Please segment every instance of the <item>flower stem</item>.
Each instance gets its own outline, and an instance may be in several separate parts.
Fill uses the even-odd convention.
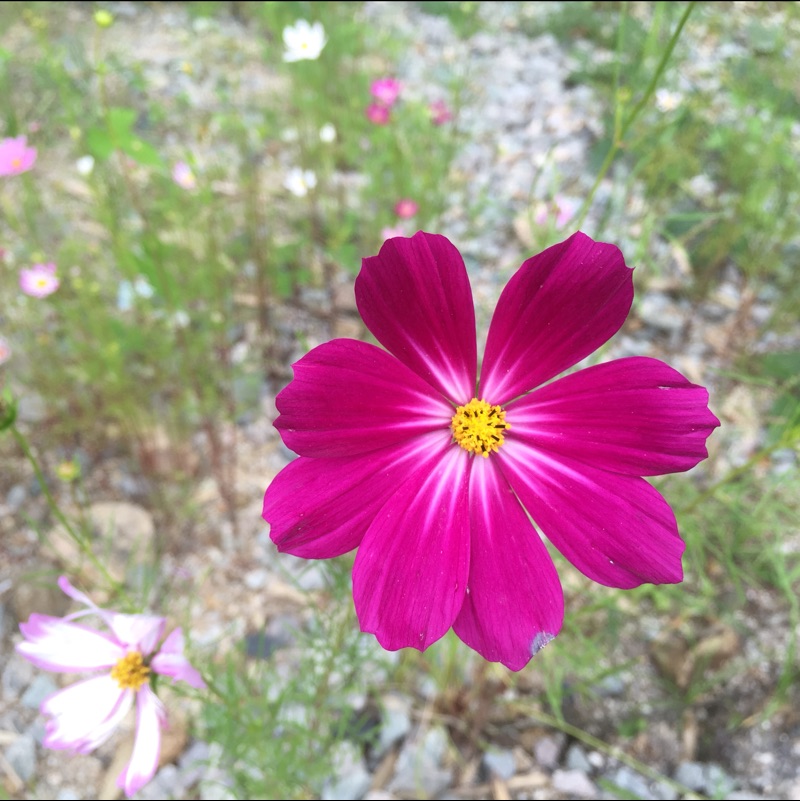
[[[615,106],[615,129],[612,143],[597,174],[594,184],[585,199],[580,212],[576,220],[576,228],[580,229],[588,213],[595,195],[618,153],[623,147],[626,134],[649,102],[656,89],[688,19],[696,4],[696,0],[692,0],[687,5],[664,51],[657,67],[643,95],[627,117],[624,116],[620,105]],[[620,104],[620,93],[618,85],[615,92],[615,103]],[[621,30],[625,20],[626,6],[623,10],[623,17],[621,23]],[[618,71],[615,78],[618,80]]]
[[[42,492],[52,513],[67,533],[76,543],[86,556],[100,572],[115,593],[126,595],[123,587],[110,573],[94,554],[86,537],[80,534],[72,525],[61,509],[50,490],[40,465],[23,433],[18,429],[16,425],[12,424],[9,430],[20,447],[24,455],[31,465]]]

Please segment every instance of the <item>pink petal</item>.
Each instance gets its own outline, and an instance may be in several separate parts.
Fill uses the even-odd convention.
[[[468,402],[475,393],[477,361],[475,317],[470,286],[463,260],[459,252],[445,237],[419,231],[411,238],[396,237],[385,242],[377,256],[365,258],[355,285],[356,302],[364,322],[380,343],[411,369],[451,400],[460,403]]]
[[[46,733],[42,743],[46,747],[59,750],[72,750],[82,753],[88,753],[107,740],[122,721],[132,705],[133,693],[123,689],[107,674],[76,683],[47,697],[42,703],[40,709],[42,714],[50,717],[46,724]]]
[[[497,304],[489,330],[480,383],[480,396],[493,404],[503,405],[566,370],[597,349],[619,330],[629,312],[633,296],[632,271],[626,266],[621,252],[613,245],[595,242],[580,231],[568,239],[525,261],[506,286]]]
[[[507,438],[519,439],[536,448],[584,461],[606,470],[635,475],[653,475],[688,470],[707,457],[705,440],[720,421],[708,410],[708,392],[702,387],[692,384],[677,371],[655,358],[631,357],[586,368],[548,384],[508,406],[506,420],[512,425]]]
[[[470,479],[470,569],[465,600],[454,626],[455,634],[489,661],[499,661],[512,670],[521,670],[536,652],[555,637],[561,629],[564,609],[563,593],[555,567],[547,550],[493,459],[474,458]]]
[[[157,616],[140,614],[113,614],[109,620],[109,624],[119,641],[126,649],[139,651],[145,657],[151,654],[155,649],[162,637],[166,622],[165,618]]]
[[[399,486],[422,466],[429,464],[450,440],[449,431],[445,433],[427,434],[396,446],[362,456],[337,459],[314,459],[301,456],[283,469],[268,487],[264,498],[263,517],[270,525],[270,535],[280,551],[307,558],[331,558],[350,551],[358,546],[377,513]]]
[[[373,345],[348,339],[338,339],[316,347],[294,365],[294,379],[278,396],[276,402],[280,415],[275,423],[287,447],[304,456],[317,457],[337,457],[354,456],[390,446],[427,431],[449,428],[454,409],[427,383],[389,353]]]
[[[508,441],[497,455],[502,470],[512,488],[539,528],[572,564],[591,579],[605,585],[628,589],[644,583],[679,583],[682,579],[681,557],[685,546],[678,533],[675,518],[669,506],[659,493],[643,479],[607,472],[565,457],[555,457],[517,441]]]
[[[131,760],[117,779],[117,786],[123,789],[128,798],[133,795],[152,779],[158,767],[161,738],[161,727],[166,724],[166,713],[161,702],[148,686],[144,685],[137,693],[137,713],[136,732]]]
[[[16,646],[17,652],[40,668],[51,671],[68,673],[110,668],[125,655],[125,649],[110,636],[59,618],[36,614],[32,614],[27,622],[19,625],[25,641]]]
[[[444,635],[453,624],[463,603],[469,567],[468,477],[470,462],[467,452],[456,446],[448,445],[438,458],[434,466],[425,466],[399,488],[378,514],[366,534],[357,554],[353,570],[353,597],[362,631],[374,633],[382,646],[388,650],[411,647],[423,650]]]
[[[196,689],[204,689],[206,685],[200,674],[183,655],[184,645],[182,632],[181,628],[175,628],[166,639],[158,652],[151,661],[150,666],[158,674],[168,676],[177,681],[184,681]]]

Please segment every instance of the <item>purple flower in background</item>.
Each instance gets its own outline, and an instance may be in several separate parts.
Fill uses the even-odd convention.
[[[518,671],[561,630],[564,605],[561,585],[551,557],[529,519],[584,575],[604,585],[622,588],[681,581],[684,545],[668,503],[643,477],[687,470],[708,456],[704,442],[719,422],[708,408],[708,393],[659,360],[642,357],[623,358],[556,378],[599,348],[622,327],[633,301],[632,273],[618,248],[577,233],[524,262],[505,287],[491,320],[482,366],[478,369],[475,316],[469,279],[461,254],[445,237],[420,231],[410,238],[388,239],[377,256],[364,259],[354,290],[363,322],[385,349],[352,339],[337,339],[316,347],[294,365],[294,379],[277,397],[277,427],[286,445],[300,455],[275,478],[265,493],[263,513],[278,549],[305,558],[331,558],[358,548],[353,570],[354,603],[362,630],[374,633],[385,649],[426,648],[450,630],[486,658]]]
[[[21,290],[27,295],[38,298],[47,297],[59,288],[60,282],[56,275],[56,266],[53,262],[43,264],[35,264],[30,268],[21,270],[19,280]]]
[[[0,176],[16,175],[30,170],[36,161],[37,153],[35,148],[27,146],[27,137],[23,135],[15,138],[6,138],[0,141]]]
[[[41,703],[40,712],[48,718],[43,746],[88,754],[108,739],[132,707],[136,706],[136,735],[130,761],[116,782],[130,797],[153,777],[157,768],[160,749],[160,729],[166,725],[166,710],[151,688],[150,681],[154,674],[185,682],[198,689],[206,687],[201,676],[183,655],[183,639],[180,627],[174,630],[162,641],[166,622],[162,616],[121,614],[99,608],[85,595],[74,588],[64,576],[57,583],[67,595],[85,605],[87,609],[62,618],[33,614],[20,628],[25,640],[16,646],[17,652],[40,668],[54,672],[73,673],[95,671],[99,674],[51,694]],[[109,630],[105,633],[74,623],[73,619],[90,614],[98,614]]]

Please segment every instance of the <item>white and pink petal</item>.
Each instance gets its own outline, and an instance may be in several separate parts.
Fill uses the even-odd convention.
[[[71,673],[110,668],[125,655],[125,649],[112,637],[61,618],[37,614],[32,614],[27,622],[20,624],[20,630],[26,640],[16,645],[16,651],[40,668],[51,671]]]
[[[132,796],[152,779],[158,767],[161,741],[161,729],[166,723],[166,713],[162,703],[146,684],[137,693],[137,711],[136,730],[133,750],[130,761],[117,779],[117,786],[121,788],[128,797]]]
[[[41,713],[48,717],[43,745],[48,748],[72,750],[82,753],[88,753],[107,740],[122,721],[132,705],[133,691],[120,689],[119,685],[108,675],[101,675],[72,685],[47,697],[40,706]]]
[[[504,405],[561,373],[592,353],[616,333],[625,321],[633,299],[632,270],[627,267],[622,254],[616,246],[594,241],[583,233],[577,232],[566,240],[525,261],[503,290],[493,315],[488,334],[480,381],[480,396],[490,403]]]
[[[689,470],[708,456],[705,441],[719,422],[708,408],[708,393],[705,388],[691,383],[677,371],[655,358],[631,357],[589,367],[556,380],[509,405],[506,410],[506,419],[510,423],[509,440],[520,439],[531,446],[585,462],[602,469],[632,475],[654,475]]]
[[[678,532],[674,514],[662,496],[643,479],[604,471],[566,457],[555,457],[519,441],[508,441],[498,455],[498,461],[507,480],[525,508],[539,528],[572,564],[592,580],[604,585],[627,589],[646,583],[679,583],[683,577],[681,560],[685,545]]]
[[[184,640],[181,628],[176,628],[167,637],[158,652],[151,661],[150,666],[155,673],[170,677],[176,681],[183,681],[197,689],[204,689],[206,685],[199,672],[190,663],[183,654],[184,648]]]
[[[469,532],[468,485],[470,458],[465,450],[449,445],[437,455],[434,462],[421,468],[398,489],[376,515],[365,535],[356,557],[353,572],[353,594],[356,611],[362,631],[375,634],[380,644],[389,651],[411,646],[422,651],[450,630],[463,604],[469,569]]]
[[[145,614],[113,614],[109,620],[109,624],[120,643],[129,651],[138,651],[145,657],[149,656],[156,648],[163,635],[166,621],[163,617]]]
[[[563,623],[564,603],[560,581],[549,553],[493,459],[475,458],[470,475],[470,568],[465,600],[453,627],[456,634],[468,645],[489,661],[500,662],[513,671],[522,669],[538,651],[558,634]]]
[[[465,402],[475,393],[477,369],[477,352],[475,318],[471,290],[463,259],[455,246],[443,236],[419,231],[411,238],[397,237],[385,242],[377,256],[365,258],[355,284],[356,302],[363,321],[379,342],[396,357],[451,401]]]

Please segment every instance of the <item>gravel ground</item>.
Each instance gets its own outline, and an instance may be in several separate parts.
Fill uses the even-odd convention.
[[[520,13],[544,14],[546,4],[481,3],[486,25],[469,39],[459,39],[446,19],[422,13],[417,4],[385,2],[366,4],[366,17],[377,26],[414,39],[416,45],[397,72],[410,96],[427,97],[438,74],[463,64],[468,100],[458,122],[470,135],[455,164],[455,174],[467,178],[471,195],[484,191],[492,200],[475,220],[469,215],[470,194],[456,192],[441,228],[463,251],[472,277],[480,322],[484,324],[506,279],[531,250],[523,223],[534,201],[548,200],[546,191],[531,198],[530,185],[538,172],[540,191],[556,181],[578,200],[594,181],[587,166],[589,148],[600,132],[600,104],[586,87],[569,85],[574,64],[553,36],[527,37],[517,28]],[[597,688],[591,704],[576,695],[566,707],[569,722],[610,742],[696,794],[720,798],[800,798],[800,718],[791,707],[762,722],[754,714],[773,692],[788,627],[787,610],[765,593],[750,592],[737,633],[709,622],[694,629],[698,642],[713,641],[727,678],[677,718],[661,673],[680,670],[694,656],[681,647],[680,631],[665,645],[657,619],[634,613],[623,626],[616,646],[635,665]],[[682,797],[673,784],[644,777],[617,758],[506,710],[525,697],[526,683],[503,691],[503,703],[482,733],[480,749],[459,752],[458,730],[431,719],[425,694],[386,694],[378,745],[367,754],[345,742],[335,756],[338,769],[321,790],[321,798],[617,798],[672,799]],[[265,607],[280,615],[300,615],[304,600],[275,563],[274,550],[260,516],[263,487],[291,458],[272,431],[273,397],[266,396],[261,417],[247,422],[237,431],[238,464],[239,531],[234,535],[222,514],[223,506],[212,481],[200,482],[194,497],[218,537],[198,536],[192,549],[164,557],[163,570],[179,574],[195,596],[193,638],[199,648],[217,642],[222,650],[265,626]],[[0,507],[0,533],[6,543],[0,561],[0,776],[12,798],[114,798],[113,782],[130,730],[93,754],[74,758],[40,748],[44,728],[37,706],[58,684],[13,654],[17,623],[33,611],[61,614],[66,610],[58,594],[20,577],[24,570],[43,568],[33,533],[21,516],[40,503],[32,480],[9,485]],[[733,331],[758,327],[771,306],[768,296],[746,304],[735,273],[703,304],[689,306],[678,291],[686,278],[679,256],[662,243],[653,243],[661,274],[641,288],[632,317],[603,356],[650,355],[664,357],[694,380],[721,391],[728,342]],[[225,777],[216,748],[192,738],[185,722],[188,708],[174,720],[156,779],[139,795],[143,798],[218,797]],[[104,476],[105,500],[90,512],[99,527],[115,521],[121,543],[111,567],[126,570],[127,543],[156,536],[139,480],[122,463],[107,459],[90,467]],[[145,4],[117,4],[118,27],[134,47],[146,38],[158,13],[159,41],[152,55],[152,71],[168,69],[158,50],[193,55],[182,10]],[[718,473],[743,461],[759,446],[758,398],[744,392],[726,409],[717,409],[730,433],[714,434]],[[241,40],[249,35],[235,20],[220,20],[205,34]],[[619,727],[636,712],[648,722],[635,736],[622,738]],[[313,318],[297,319],[291,324],[307,328],[310,342],[327,338]],[[300,577],[308,590],[322,580],[312,567]],[[627,230],[635,238],[637,200],[633,193]],[[63,559],[70,559],[68,540],[54,533]],[[746,721],[737,728],[725,728],[733,709]],[[351,282],[343,279],[342,298],[352,293]],[[634,244],[619,235],[624,253]],[[354,321],[344,308],[343,326]],[[34,422],[36,408],[22,410]]]

